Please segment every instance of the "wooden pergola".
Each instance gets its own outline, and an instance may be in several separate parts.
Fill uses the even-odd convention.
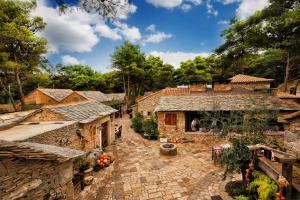
[[[297,178],[300,168],[293,167],[295,162],[296,162],[297,158],[296,156],[285,152],[274,149],[264,145],[254,145],[252,146],[247,146],[252,153],[254,159],[255,157],[255,167],[259,167],[263,171],[272,179],[278,184],[278,180],[279,176],[283,176],[287,180],[289,184],[286,190],[286,200],[292,200],[292,196],[293,188],[300,193],[300,182]],[[261,153],[263,149],[263,155]]]

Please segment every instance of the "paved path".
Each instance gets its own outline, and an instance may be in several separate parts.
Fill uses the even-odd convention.
[[[178,144],[178,155],[175,157],[160,156],[159,151],[159,141],[149,141],[142,138],[130,129],[130,122],[128,118],[124,118],[119,121],[123,126],[122,138],[107,150],[113,152],[116,157],[114,164],[95,174],[95,178],[93,184],[85,189],[78,198],[87,200],[100,199],[106,200],[111,199],[115,200],[130,199],[134,200],[153,199],[165,200],[172,199],[210,200],[212,195],[220,195],[224,200],[231,199],[224,191],[224,187],[227,181],[236,180],[239,176],[229,178],[225,182],[222,179],[223,170],[213,164],[211,160],[210,146],[199,143],[194,143]]]

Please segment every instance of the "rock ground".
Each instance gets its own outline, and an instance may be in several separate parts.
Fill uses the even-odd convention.
[[[126,116],[122,119],[118,119],[116,122],[123,125],[122,138],[117,141],[115,145],[110,146],[107,150],[115,155],[116,160],[111,166],[94,174],[94,179],[92,185],[88,186],[80,194],[77,199],[94,200],[94,199],[113,200],[144,200],[148,199],[159,200],[164,200],[175,199],[182,200],[186,199],[195,200],[210,200],[212,195],[219,195],[225,200],[231,199],[225,191],[225,186],[228,181],[241,179],[239,175],[235,175],[224,180],[222,180],[223,171],[220,167],[215,165],[211,159],[211,146],[201,143],[193,143],[177,144],[178,151],[178,155],[174,157],[162,156],[159,152],[159,142],[146,140],[142,138],[130,128],[130,121]]]

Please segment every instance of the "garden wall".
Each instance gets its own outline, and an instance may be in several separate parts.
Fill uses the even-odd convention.
[[[46,144],[63,147],[80,150],[82,150],[82,144],[80,136],[77,134],[77,130],[80,129],[79,124],[76,122],[72,123],[74,124],[67,125],[61,128],[46,132],[36,136],[30,138],[24,141],[38,143],[42,144]],[[38,129],[38,124],[37,127]]]
[[[172,113],[177,114],[177,120],[176,125],[166,125],[165,122],[165,116],[167,112],[159,112],[157,113],[158,129],[160,134],[170,135],[179,134],[184,134],[185,132],[185,113],[183,112],[169,112]]]
[[[11,159],[5,159],[0,161],[0,199],[6,200],[19,199],[50,199],[50,197],[58,199],[61,197],[61,199],[71,200],[74,199],[74,189],[72,181],[73,175],[73,164],[72,159],[63,163],[52,161],[33,160]]]

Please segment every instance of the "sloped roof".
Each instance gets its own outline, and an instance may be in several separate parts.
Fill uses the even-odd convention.
[[[57,89],[41,88],[36,89],[40,91],[41,91],[41,92],[57,101],[58,102],[62,101],[65,97],[69,96],[69,95],[74,92],[70,89]]]
[[[240,74],[237,75],[231,78],[228,79],[231,80],[231,83],[248,83],[265,82],[271,82],[275,80],[273,79],[269,79],[258,77],[251,76]]]
[[[282,101],[277,98],[269,96],[253,94],[252,95],[225,95],[203,96],[165,96],[161,97],[159,102],[156,108],[155,107],[155,112],[166,111],[212,111],[217,110],[230,111],[263,109],[276,110],[300,110],[300,107],[296,105],[287,105],[282,103]]]
[[[60,122],[54,121],[43,121],[36,123],[28,122],[24,122],[14,126],[6,130],[4,130],[0,131],[0,140],[13,141],[23,141],[36,136],[39,135],[58,129],[69,126],[78,122],[70,121],[58,121]]]
[[[87,102],[71,104],[44,107],[44,109],[48,109],[49,110],[60,115],[64,116],[65,120],[78,121],[80,121],[90,119],[94,119],[98,117],[103,116],[109,115],[118,111],[111,107],[104,104],[99,103],[95,101],[87,101]]]
[[[162,94],[165,96],[176,96],[189,95],[189,88],[166,88],[162,90]]]
[[[105,95],[111,99],[111,100],[124,101],[125,99],[125,93],[109,93],[111,94],[107,94]]]
[[[278,117],[278,121],[284,123],[288,123],[288,121],[295,118],[300,117],[300,111],[298,111],[288,114],[282,115]]]
[[[11,142],[3,140],[0,140],[0,158],[22,158],[26,159],[47,160],[53,160],[64,161],[81,156],[85,154],[85,152],[72,149],[59,147],[50,145],[40,144],[28,142],[16,143],[18,142]]]
[[[76,91],[77,93],[86,98],[90,100],[93,100],[99,102],[99,103],[111,101],[112,99],[110,97],[103,93],[99,91]]]

